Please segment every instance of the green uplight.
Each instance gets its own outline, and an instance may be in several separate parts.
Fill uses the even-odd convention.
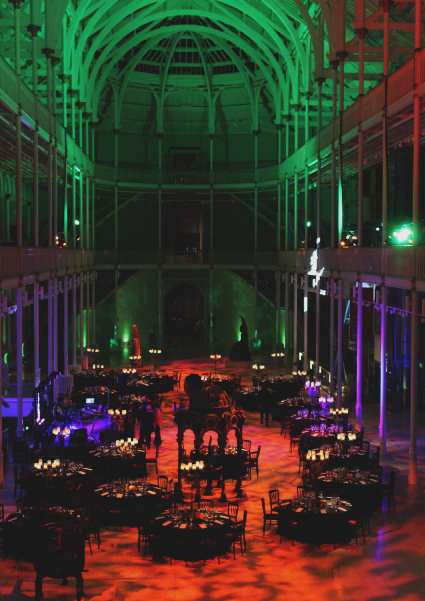
[[[74,224],[77,225],[81,224],[80,223],[79,220],[74,220]]]
[[[306,224],[307,227],[311,227],[312,223],[311,221],[307,221]]]
[[[393,232],[393,235],[396,239],[398,244],[401,244],[410,243],[410,239],[412,235],[412,231],[407,226],[403,226],[401,229]]]

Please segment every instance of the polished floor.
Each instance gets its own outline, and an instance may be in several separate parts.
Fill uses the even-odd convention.
[[[247,537],[247,553],[243,556],[238,552],[235,562],[232,553],[222,558],[220,566],[216,561],[194,563],[174,562],[171,567],[166,560],[158,563],[138,553],[136,530],[130,529],[103,531],[101,549],[93,548],[93,556],[86,549],[85,598],[94,601],[142,601],[151,599],[197,601],[281,601],[381,601],[392,600],[417,601],[425,599],[425,545],[424,490],[425,420],[421,417],[418,430],[419,485],[411,488],[407,482],[409,439],[409,416],[388,413],[388,452],[381,462],[384,467],[384,481],[388,479],[390,468],[396,471],[396,509],[389,511],[386,507],[371,518],[371,533],[365,544],[337,546],[325,545],[319,549],[311,545],[284,541],[280,544],[273,525],[262,535],[261,497],[268,498],[268,489],[278,488],[283,496],[292,496],[299,482],[297,454],[289,455],[288,440],[280,436],[280,426],[274,422],[267,428],[259,423],[258,414],[247,414],[243,437],[251,440],[253,448],[261,443],[260,476],[244,483],[244,498],[240,500],[240,508],[248,510]],[[10,558],[0,564],[0,601],[12,601],[33,598],[35,574],[30,564],[25,562],[20,567]],[[183,392],[165,394],[163,406],[164,421],[159,459],[159,472],[175,478],[177,465],[176,428],[173,423],[171,408],[176,397]],[[45,579],[43,587],[44,599],[63,601],[75,600],[75,582],[70,577],[68,586],[62,586],[59,581]],[[378,438],[378,405],[364,408],[365,439],[376,445]],[[198,359],[193,362],[187,361],[175,362],[172,367],[182,372],[182,381],[187,373],[211,371],[211,364]],[[7,466],[6,487],[0,494],[7,514],[14,509],[12,463]],[[244,376],[243,382],[248,383],[252,374],[238,369]],[[227,486],[228,499],[232,501],[233,487]],[[233,367],[218,370],[223,373],[236,371]],[[156,481],[156,475],[152,468],[149,479]]]

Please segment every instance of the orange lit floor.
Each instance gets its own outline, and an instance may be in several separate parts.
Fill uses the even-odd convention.
[[[231,554],[222,558],[220,566],[216,561],[194,563],[174,562],[170,567],[167,560],[157,564],[138,553],[136,530],[130,529],[102,531],[102,544],[99,551],[95,546],[91,557],[87,547],[85,581],[85,598],[94,601],[131,601],[156,600],[284,601],[383,601],[395,599],[417,601],[425,599],[424,441],[423,416],[419,424],[419,485],[413,488],[407,485],[409,415],[388,415],[388,453],[381,462],[384,466],[384,481],[388,480],[390,468],[396,471],[396,509],[389,512],[385,506],[382,513],[374,515],[371,522],[372,531],[365,544],[339,546],[325,545],[319,549],[311,545],[284,541],[280,544],[274,525],[268,526],[264,538],[262,534],[261,496],[268,500],[268,489],[278,488],[283,496],[292,496],[299,482],[297,456],[288,453],[288,440],[280,436],[280,426],[275,422],[267,428],[259,423],[259,415],[248,413],[243,437],[251,440],[254,449],[261,443],[260,476],[244,483],[245,496],[240,502],[240,508],[248,510],[247,551],[243,557],[238,550],[236,562]],[[21,585],[19,583],[17,566],[12,559],[0,563],[0,601],[34,598],[35,574],[30,564],[23,562]],[[177,462],[176,430],[171,415],[172,402],[181,392],[165,394],[163,406],[164,421],[159,459],[159,472],[175,478]],[[75,599],[75,582],[70,577],[68,586],[61,586],[60,582],[46,579],[43,585],[44,598],[61,601]],[[378,434],[378,405],[365,407],[365,439],[376,445]],[[210,371],[211,365],[197,360],[175,362],[172,367],[183,372],[182,383],[186,373]],[[13,469],[10,463],[6,475],[6,487],[0,494],[7,514],[13,510]],[[228,500],[233,498],[233,487],[227,486]],[[149,480],[156,481],[156,473],[151,468]],[[219,369],[223,373],[235,372],[235,368]],[[243,382],[248,383],[251,373],[245,372]]]

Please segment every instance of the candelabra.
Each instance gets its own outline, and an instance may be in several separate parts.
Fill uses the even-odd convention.
[[[318,379],[318,381],[313,381],[307,380],[305,383],[305,387],[307,391],[307,394],[312,397],[313,400],[318,395],[320,391],[321,383]]]
[[[140,367],[141,359],[142,358],[141,355],[133,355],[135,356],[130,356],[129,358],[132,368]]]
[[[158,355],[163,351],[155,349],[150,349],[149,352],[153,357],[154,365],[154,371],[156,371],[156,367],[157,359]]]
[[[258,381],[259,379],[260,381],[260,376],[261,370],[264,370],[265,368],[265,366],[261,364],[253,364],[252,367],[253,370],[257,372]]]
[[[277,374],[279,378],[280,373],[279,369],[280,363],[285,354],[282,352],[278,353],[272,353],[271,355],[274,360],[276,364],[277,370]]]
[[[214,373],[216,376],[217,372],[217,364],[220,359],[221,359],[221,355],[219,354],[213,354],[211,355],[210,356],[210,360],[211,358],[214,362]]]
[[[104,365],[98,364],[93,364],[93,366],[92,366],[94,370],[98,373],[100,373],[100,371],[104,369]]]

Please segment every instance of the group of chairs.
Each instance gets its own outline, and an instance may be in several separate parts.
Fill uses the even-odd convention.
[[[242,556],[247,547],[246,542],[246,528],[248,511],[244,509],[242,519],[238,521],[239,511],[239,504],[234,502],[228,502],[227,513],[231,519],[231,523],[229,531],[225,536],[225,548],[219,544],[214,535],[214,531],[208,536],[202,538],[203,551],[210,551],[209,556],[216,557],[220,565],[220,554],[230,545],[233,551],[234,560],[236,557],[236,547],[239,545]],[[137,542],[139,553],[143,542],[143,557],[145,557],[148,547],[151,546],[153,557],[155,552],[155,533],[154,516],[141,512],[139,518],[139,522],[137,528]],[[170,502],[169,507],[176,510],[183,509],[194,509],[194,505],[190,503],[181,501],[173,501],[170,497]],[[184,551],[183,556],[187,565],[190,552],[190,546],[194,541],[190,538],[180,541],[184,547]],[[196,509],[214,509],[214,500],[204,499],[197,502]],[[170,566],[172,563],[172,558],[170,552]],[[206,564],[206,556],[202,559]]]
[[[356,504],[353,508],[354,515],[348,523],[351,529],[352,536],[358,545],[359,538],[363,538],[363,542],[367,541],[365,537],[371,533],[370,520],[371,510],[366,498],[364,503]],[[266,508],[265,498],[261,498],[263,517],[263,536],[264,536],[267,524],[277,523],[279,518],[279,508],[283,505],[291,508],[292,499],[280,500],[280,494],[278,489],[271,489],[269,492],[269,512]],[[380,496],[382,504],[386,500],[389,510],[396,507],[395,494],[395,486],[396,476],[395,471],[391,470],[388,483],[382,484],[382,477],[383,469],[380,465],[375,472],[380,475]],[[285,522],[282,527],[280,542],[284,536],[289,537],[294,545],[297,532],[297,522],[293,520],[287,514],[287,520],[280,520]],[[304,491],[312,491],[311,485],[304,484],[297,487],[297,492]],[[379,462],[379,446],[377,453]]]

